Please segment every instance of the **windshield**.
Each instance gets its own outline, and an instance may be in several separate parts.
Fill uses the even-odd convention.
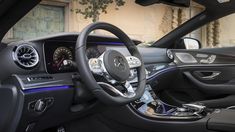
[[[99,21],[106,22],[113,24],[125,31],[131,38],[139,40],[146,44],[150,44],[155,41],[159,39],[171,31],[176,28],[189,19],[199,13],[203,11],[203,7],[200,6],[193,3],[190,8],[180,8],[161,4],[157,4],[145,7],[138,5],[132,0],[117,0],[114,2],[106,4],[107,8],[102,7],[101,5],[105,5],[105,3],[95,3],[100,5],[97,10],[91,10],[91,4],[87,3],[82,3],[82,0],[60,0],[58,1],[44,0],[26,15],[17,23],[9,31],[4,38],[4,41],[15,40],[20,40],[31,39],[41,37],[58,33],[69,32],[80,32],[84,27],[93,22]],[[193,33],[198,39],[202,39],[201,36],[202,36],[201,29]],[[108,32],[98,31],[94,34],[110,35]]]

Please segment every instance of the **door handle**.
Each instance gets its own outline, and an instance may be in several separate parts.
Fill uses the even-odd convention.
[[[197,86],[198,87],[194,87],[200,90],[205,92],[206,93],[212,93],[219,94],[217,93],[226,94],[235,94],[235,85],[232,83],[222,83],[216,84],[206,83],[199,80],[189,72],[187,71],[188,72],[184,72],[184,74],[191,82]]]
[[[201,79],[206,80],[213,80],[214,79],[222,73],[219,71],[196,71],[195,74],[196,75]]]
[[[204,79],[213,79],[218,76],[219,76],[221,72],[213,72],[211,75],[202,77]]]

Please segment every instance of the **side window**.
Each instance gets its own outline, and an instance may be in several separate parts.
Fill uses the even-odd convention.
[[[233,14],[228,16],[227,16],[218,20],[218,25],[216,25],[220,28],[216,31],[215,32],[213,38],[219,40],[217,41],[219,42],[215,43],[215,47],[228,47],[235,46],[235,14]]]
[[[211,22],[198,30],[195,31],[188,35],[186,36],[188,37],[196,39],[200,41],[201,43],[201,48],[212,48],[227,47],[231,47],[235,46],[235,14],[234,14],[227,16],[212,22]]]
[[[66,30],[66,15],[67,3],[65,2],[63,3],[44,1],[33,9],[16,24],[8,33],[5,37],[5,39],[21,40],[22,39],[37,38],[35,37],[43,36],[56,33],[63,32]]]

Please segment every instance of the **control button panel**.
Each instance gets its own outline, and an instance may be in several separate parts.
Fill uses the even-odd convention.
[[[41,113],[42,113],[52,106],[54,102],[54,98],[52,97],[48,97],[46,98],[40,99],[33,101],[28,104],[28,109],[30,112]]]
[[[133,56],[130,56],[126,57],[126,58],[130,68],[136,68],[141,66],[141,60],[140,62],[139,58]]]
[[[200,60],[200,63],[205,64],[209,64],[214,63],[214,62],[216,59],[216,55],[212,55],[208,57],[208,58]]]

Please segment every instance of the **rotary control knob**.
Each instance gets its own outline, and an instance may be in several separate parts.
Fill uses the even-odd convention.
[[[41,99],[37,101],[35,105],[35,112],[43,112],[46,108],[47,104],[46,106],[46,103],[42,100]]]

